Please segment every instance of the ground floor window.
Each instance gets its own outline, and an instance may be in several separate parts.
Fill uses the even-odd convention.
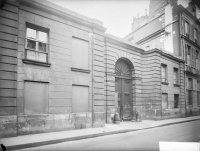
[[[162,93],[162,109],[167,109],[168,107],[168,94],[166,93]]]
[[[73,113],[84,112],[88,112],[89,110],[89,103],[88,105],[89,99],[89,87],[85,86],[73,85],[72,90],[72,111]]]
[[[197,104],[200,105],[200,92],[198,90],[197,93]]]
[[[192,90],[188,90],[188,104],[190,105],[194,104],[193,103]]]
[[[174,108],[179,108],[179,95],[178,94],[174,94]]]
[[[48,88],[49,84],[48,83],[32,82],[25,82],[24,95],[24,114],[28,115],[37,114],[44,114],[48,113]]]

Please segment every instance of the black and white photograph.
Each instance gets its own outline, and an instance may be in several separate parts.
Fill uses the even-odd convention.
[[[0,0],[0,145],[0,151],[127,151],[200,151],[200,0]]]

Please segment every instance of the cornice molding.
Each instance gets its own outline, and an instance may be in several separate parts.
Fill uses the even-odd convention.
[[[142,53],[145,51],[143,49],[138,46],[135,45],[123,39],[121,39],[117,37],[115,37],[111,35],[106,34],[105,37],[105,42],[107,43],[111,43],[118,46],[132,50],[136,51],[137,52]]]
[[[193,41],[189,38],[184,35],[181,35],[181,38],[183,38],[189,42],[193,45],[197,47],[199,50],[200,48],[200,47],[197,43]]]
[[[161,50],[157,48],[155,48],[153,49],[148,51],[144,51],[143,55],[152,54],[153,53],[157,53],[161,55],[176,61],[183,63],[184,63],[186,62],[182,59],[177,57],[172,54],[170,54]]]
[[[96,19],[87,18],[91,20],[92,21],[88,21],[81,18],[76,17],[75,13],[74,16],[66,11],[70,11],[66,9],[61,11],[61,10],[56,9],[55,6],[56,4],[50,3],[52,2],[44,1],[44,2],[49,5],[44,5],[44,4],[34,0],[35,1],[29,0],[30,1],[26,0],[17,0],[21,3],[20,4],[26,5],[24,6],[29,6],[29,7],[41,10],[47,13],[55,15],[68,20],[76,23],[79,24],[86,26],[90,28],[100,30],[98,31],[106,32],[107,29],[104,27],[94,22],[99,22],[94,20]],[[50,5],[54,4],[52,5],[54,5],[54,7]],[[60,7],[59,5],[58,7]],[[62,9],[64,9],[63,7]]]
[[[147,40],[148,40],[154,37],[155,39],[155,35],[156,36],[160,34],[165,32],[165,27],[161,29],[146,37],[136,42],[136,44],[140,44],[146,41]]]
[[[194,16],[185,8],[181,5],[179,5],[179,9],[180,11],[185,13],[190,17],[198,24],[200,24],[199,20]]]

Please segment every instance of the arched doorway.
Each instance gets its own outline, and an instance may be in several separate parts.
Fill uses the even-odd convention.
[[[132,105],[132,76],[133,66],[131,62],[127,59],[123,58],[121,58],[116,62],[115,67],[115,91],[118,96],[118,103],[117,110],[120,116],[120,119],[123,120],[131,120],[133,116],[131,115],[133,114],[132,111],[133,106]]]

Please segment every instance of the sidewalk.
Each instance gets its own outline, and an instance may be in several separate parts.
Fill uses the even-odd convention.
[[[6,146],[8,150],[20,149],[24,148],[33,147],[52,144],[68,141],[70,141],[89,138],[107,135],[115,134],[133,131],[158,127],[181,123],[198,120],[200,120],[200,116],[196,116],[194,117],[181,118],[162,120],[160,121],[144,120],[141,122],[132,122],[130,121],[122,122],[118,125],[114,124],[106,124],[105,127],[93,128],[74,130],[57,132],[43,133],[38,134],[26,135],[8,138],[4,138],[0,140],[0,143],[2,143]]]

